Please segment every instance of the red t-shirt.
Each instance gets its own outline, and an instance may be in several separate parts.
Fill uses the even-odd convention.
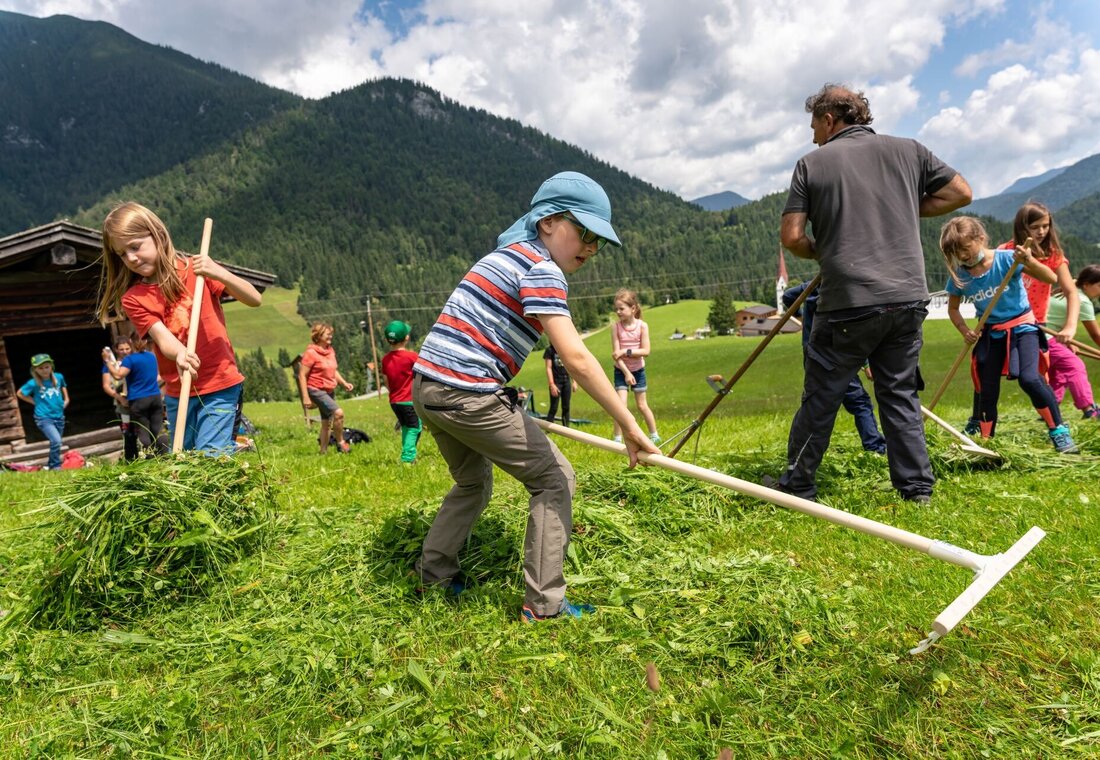
[[[412,368],[416,361],[418,356],[415,352],[405,349],[396,349],[386,353],[381,360],[382,370],[385,375],[391,403],[396,403],[412,401],[412,389],[413,375]]]
[[[323,347],[311,343],[302,354],[301,366],[307,370],[307,388],[319,390],[332,394],[336,387],[336,374],[338,365],[334,350],[331,346]]]
[[[192,396],[220,391],[240,383],[245,379],[236,366],[232,345],[229,340],[220,298],[226,288],[223,283],[207,278],[205,282],[195,351],[201,362],[197,377],[193,380],[190,392]],[[128,289],[122,299],[122,307],[140,336],[144,337],[157,322],[163,323],[174,336],[186,345],[192,303],[196,278],[188,259],[181,256],[176,259],[177,271],[184,285],[184,295],[173,305],[168,304],[158,284],[137,283]],[[177,397],[181,394],[181,382],[175,362],[164,356],[154,344],[159,371],[166,384],[166,395]]]
[[[1036,321],[1042,324],[1046,323],[1050,298],[1053,286],[1049,283],[1039,281],[1024,273],[1022,276],[1031,309],[1035,316]],[[1061,250],[1054,248],[1046,259],[1036,259],[1054,271],[1064,263],[1068,262]],[[1012,240],[1001,245],[1001,249],[1015,249],[1015,244]]]

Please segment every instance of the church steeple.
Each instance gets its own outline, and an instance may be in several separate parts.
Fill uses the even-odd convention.
[[[788,275],[782,245],[779,248],[779,257],[778,272],[776,284],[776,300],[777,310],[781,313],[785,311],[782,296],[787,287],[788,279]]]

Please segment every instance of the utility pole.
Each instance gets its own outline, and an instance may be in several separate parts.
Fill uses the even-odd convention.
[[[371,304],[371,297],[368,293],[367,298],[367,324],[371,350],[373,367],[373,376],[375,389],[378,393],[378,398],[381,399],[379,377],[380,367],[378,363],[373,327]]]

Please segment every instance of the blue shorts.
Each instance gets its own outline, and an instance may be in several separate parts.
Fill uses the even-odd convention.
[[[234,431],[237,403],[240,396],[242,384],[237,384],[226,389],[191,397],[188,405],[182,449],[201,451],[209,455],[233,454],[236,450]],[[180,398],[165,396],[165,414],[171,426],[176,426]]]
[[[629,386],[626,381],[623,372],[617,367],[615,367],[613,385],[616,390],[632,390],[636,393],[647,391],[646,376],[645,367],[631,371],[636,381],[635,386]]]

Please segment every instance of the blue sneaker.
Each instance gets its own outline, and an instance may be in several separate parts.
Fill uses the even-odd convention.
[[[467,587],[463,582],[452,579],[450,582],[444,583],[416,586],[415,593],[419,596],[424,596],[433,590],[441,590],[447,600],[457,600],[460,595],[465,592]]]
[[[1057,452],[1061,454],[1076,454],[1080,451],[1072,439],[1067,427],[1063,424],[1049,431],[1050,438]]]
[[[561,618],[568,618],[579,619],[593,615],[596,611],[595,606],[588,604],[572,604],[567,599],[563,599],[562,608],[556,613],[552,615],[541,616],[535,613],[528,606],[524,605],[521,612],[521,621],[529,623]]]
[[[964,427],[963,432],[968,436],[974,436],[980,434],[981,431],[979,421],[976,417],[970,417]]]

